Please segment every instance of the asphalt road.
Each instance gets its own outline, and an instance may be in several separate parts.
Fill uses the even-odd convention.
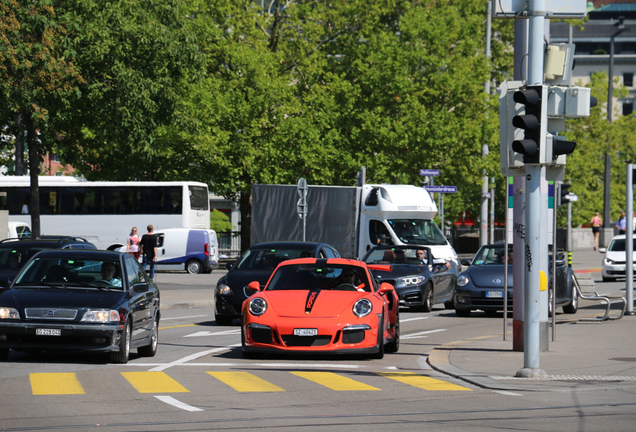
[[[155,358],[139,358],[135,354],[127,365],[108,365],[106,356],[82,354],[13,355],[0,369],[0,430],[83,430],[91,428],[108,431],[237,430],[273,428],[338,431],[393,429],[408,430],[479,430],[508,429],[542,431],[565,430],[632,430],[636,397],[631,390],[567,393],[543,392],[503,392],[483,389],[435,372],[425,361],[432,348],[451,341],[501,333],[502,317],[493,318],[477,312],[469,318],[457,318],[453,311],[437,308],[431,313],[401,313],[402,341],[400,351],[378,360],[355,358],[296,358],[284,357],[244,360],[240,353],[240,327],[216,327],[212,308],[165,309],[160,329],[160,346]],[[179,290],[185,286],[160,277],[163,290]],[[187,285],[190,289],[209,289],[209,279],[198,278],[206,283]],[[599,288],[620,291],[620,282]],[[570,315],[557,314],[559,319],[570,319]]]

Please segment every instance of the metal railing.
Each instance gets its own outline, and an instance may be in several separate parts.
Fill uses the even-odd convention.
[[[232,231],[230,232],[217,233],[217,237],[219,246],[219,255],[221,259],[226,259],[239,258],[241,251],[241,231]]]

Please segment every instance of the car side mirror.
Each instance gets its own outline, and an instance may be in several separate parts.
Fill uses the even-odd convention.
[[[603,254],[607,252],[607,249],[605,248],[599,248],[599,253],[603,253]]]
[[[234,265],[236,263],[233,263],[229,262],[225,264],[225,266],[227,270],[231,270],[231,269]]]
[[[380,294],[384,294],[387,292],[394,290],[394,286],[389,283],[383,282],[385,283],[381,283],[379,291]]]
[[[470,260],[464,259],[465,260],[461,260],[461,264],[464,266],[470,266],[471,262]]]
[[[253,291],[252,295],[253,294],[260,291],[260,284],[258,281],[255,281],[251,282],[247,285],[246,290]]]
[[[133,292],[138,293],[148,292],[149,291],[149,287],[147,283],[138,283],[134,285],[133,286]]]

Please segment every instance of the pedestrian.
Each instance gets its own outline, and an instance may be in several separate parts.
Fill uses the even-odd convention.
[[[154,229],[153,225],[148,225],[147,228],[148,233],[143,235],[139,243],[140,247],[140,250],[143,255],[143,266],[145,271],[149,265],[150,268],[149,273],[150,279],[154,280],[155,276],[155,272],[157,253],[157,239],[154,233]]]
[[[127,252],[134,256],[138,260],[140,256],[140,250],[139,245],[140,239],[137,233],[137,227],[133,227],[127,241]]]
[[[598,241],[600,229],[601,225],[602,227],[603,222],[599,215],[599,212],[596,212],[594,216],[592,217],[591,221],[592,229],[594,237],[594,250],[598,250]]]
[[[620,235],[621,234],[625,234],[626,228],[626,213],[624,212],[623,211],[619,219],[616,224],[616,228],[618,229]]]

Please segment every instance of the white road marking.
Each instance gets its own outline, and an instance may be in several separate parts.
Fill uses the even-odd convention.
[[[232,329],[234,330],[229,330],[216,332],[206,331],[201,331],[187,335],[183,336],[186,337],[197,337],[208,336],[221,335],[236,334],[240,334],[240,329],[238,330]]]
[[[230,345],[230,346],[212,349],[193,354],[182,358],[173,362],[166,364],[158,366],[149,371],[162,371],[174,366],[182,365],[182,364],[206,355],[229,350],[235,347],[241,346],[240,344]]]
[[[156,398],[168,404],[181,409],[192,412],[203,411],[204,410],[184,403],[170,396],[161,396],[155,395]]]
[[[523,396],[523,394],[516,393],[505,391],[501,391],[493,390],[493,392],[498,393],[503,395],[512,396]]]
[[[430,317],[414,317],[416,318],[401,319],[400,317],[400,323],[402,323],[411,321],[427,319]]]
[[[426,331],[405,335],[401,335],[402,340],[406,339],[417,338],[426,338],[428,334],[445,331],[448,329],[437,329],[435,330]]]
[[[162,322],[168,320],[184,319],[193,318],[204,317],[208,315],[196,315],[194,316],[189,316],[177,317],[173,317],[167,318],[161,317],[161,320]]]

